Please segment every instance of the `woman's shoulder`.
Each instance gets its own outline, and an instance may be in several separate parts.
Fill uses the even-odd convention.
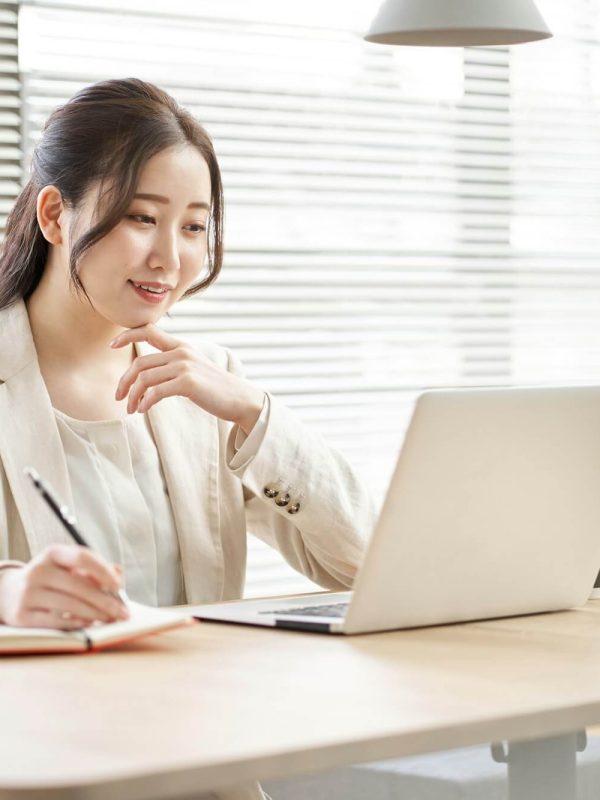
[[[6,307],[0,309],[0,380],[4,381],[20,370],[35,358],[35,350],[26,307],[23,300],[19,300]]]
[[[198,337],[199,338],[186,337],[183,341],[197,353],[226,370],[230,369],[233,356],[231,352],[228,348],[213,341]]]
[[[203,355],[207,358],[222,365],[227,365],[230,357],[230,352],[227,348],[212,341],[201,339],[195,339],[193,340],[188,340],[189,345],[197,352]]]

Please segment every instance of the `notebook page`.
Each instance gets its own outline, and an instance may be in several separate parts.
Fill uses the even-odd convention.
[[[176,610],[165,608],[156,608],[140,604],[130,600],[128,606],[130,613],[130,619],[96,626],[85,629],[85,633],[94,647],[101,647],[119,641],[125,641],[144,634],[170,628],[193,620],[188,609],[183,608]]]

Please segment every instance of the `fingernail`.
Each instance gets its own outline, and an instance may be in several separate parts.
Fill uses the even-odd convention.
[[[109,344],[110,347],[114,347],[117,341],[118,336],[116,338],[110,341]]]

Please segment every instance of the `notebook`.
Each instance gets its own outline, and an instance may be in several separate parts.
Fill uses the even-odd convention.
[[[86,628],[69,631],[45,628],[15,627],[0,624],[0,655],[47,653],[65,653],[103,650],[148,635],[157,633],[183,625],[194,623],[189,611],[155,608],[129,601],[130,618],[123,621],[96,625]]]
[[[381,512],[351,591],[213,604],[190,608],[191,613],[203,620],[343,634],[353,634],[560,610],[583,604],[590,595],[600,564],[600,386],[564,386],[439,390],[426,391],[418,399]]]

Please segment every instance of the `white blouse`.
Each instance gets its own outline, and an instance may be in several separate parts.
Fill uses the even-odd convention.
[[[125,419],[94,421],[77,420],[56,409],[55,415],[66,458],[78,525],[91,547],[109,561],[123,565],[123,586],[133,600],[153,606],[185,604],[186,600],[176,526],[161,463],[147,415],[134,413]],[[228,464],[233,470],[241,467],[255,456],[266,432],[269,410],[269,398],[266,394],[264,404],[258,421],[248,437],[238,427],[234,445],[235,453]]]

